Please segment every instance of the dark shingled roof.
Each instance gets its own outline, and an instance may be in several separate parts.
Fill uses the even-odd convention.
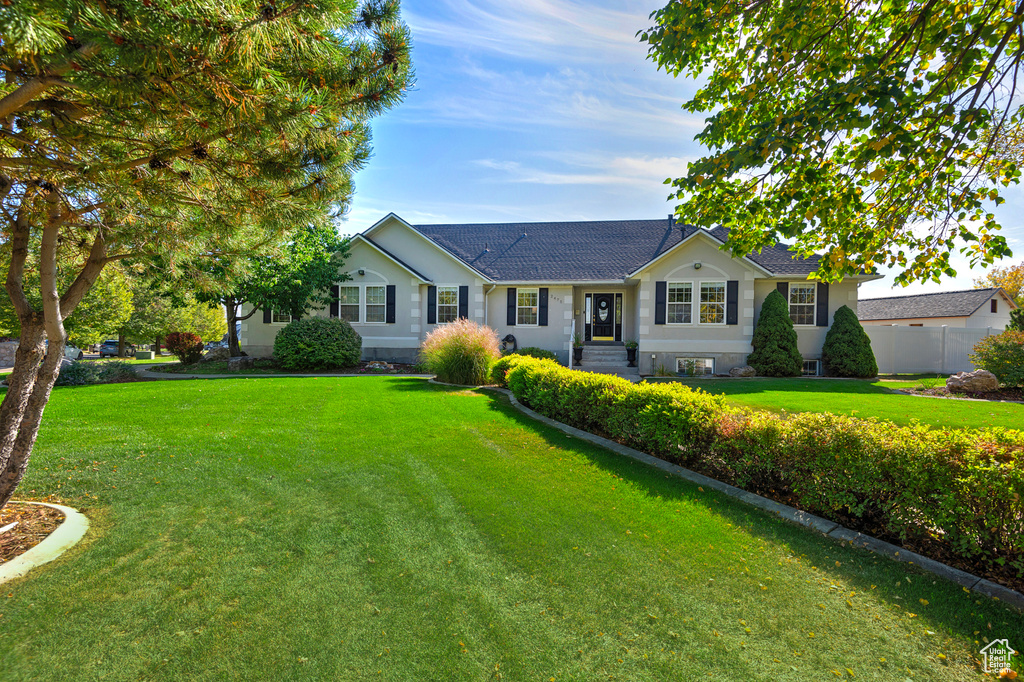
[[[495,281],[604,281],[621,280],[700,229],[694,226],[672,223],[667,219],[641,220],[515,223],[417,225],[415,229],[476,270]],[[775,275],[807,275],[817,267],[818,258],[796,259],[784,244],[778,244],[748,257],[753,261]],[[709,232],[723,242],[728,231],[720,227]]]
[[[904,296],[869,299],[862,299],[858,302],[857,311],[859,320],[891,320],[895,319],[969,316],[988,301],[999,288],[987,288]]]

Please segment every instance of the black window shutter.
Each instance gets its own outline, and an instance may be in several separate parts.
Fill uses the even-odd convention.
[[[823,327],[827,327],[829,322],[829,317],[828,313],[829,307],[829,285],[826,283],[818,283],[816,295],[816,326]]]
[[[738,325],[738,286],[739,282],[736,280],[727,281],[726,302],[726,325]]]
[[[386,317],[385,322],[389,324],[395,323],[396,301],[396,285],[386,285]]]
[[[458,317],[468,319],[469,290],[469,286],[459,286],[458,293]]]
[[[263,323],[268,324],[272,323],[272,311],[269,309],[263,309]]]
[[[517,289],[513,287],[509,287],[507,291],[507,326],[515,326],[517,319]]]
[[[786,300],[788,305],[789,299],[789,282],[778,282],[777,285],[777,289],[782,295]]]
[[[437,287],[432,285],[428,286],[427,299],[427,324],[437,324]]]
[[[667,292],[667,281],[655,281],[655,324],[660,325],[666,324]]]
[[[332,288],[332,295],[333,299],[330,304],[330,312],[329,314],[331,318],[339,318],[339,309],[340,285],[334,285]]]
[[[539,326],[548,326],[548,288],[544,287],[539,289],[538,320]]]

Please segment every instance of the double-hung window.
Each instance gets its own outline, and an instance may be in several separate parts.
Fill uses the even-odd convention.
[[[704,324],[725,324],[726,292],[726,284],[723,280],[719,282],[701,282],[700,287],[700,312],[699,323]]]
[[[693,285],[689,282],[669,282],[667,286],[667,308],[666,321],[670,324],[692,323],[692,301]]]
[[[519,288],[517,291],[517,325],[538,325],[539,288]]]
[[[794,325],[808,325],[813,326],[815,322],[816,294],[816,283],[790,283],[789,288],[789,314]]]
[[[458,286],[438,286],[436,290],[437,296],[437,323],[440,324],[454,322],[458,319]]]
[[[272,322],[276,324],[287,324],[291,322],[292,318],[290,314],[277,311],[272,311]]]
[[[339,286],[339,297],[338,314],[340,319],[344,319],[351,323],[358,323],[360,320],[360,288],[357,286]]]
[[[386,321],[386,288],[382,285],[367,285],[365,288],[365,322],[370,323],[382,323]]]

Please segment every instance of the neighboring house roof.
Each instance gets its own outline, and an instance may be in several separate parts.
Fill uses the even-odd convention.
[[[904,296],[869,299],[862,299],[858,302],[857,311],[859,320],[884,320],[918,318],[956,317],[967,317],[974,313],[997,293],[1001,293],[1001,288],[988,288]],[[1014,307],[1012,301],[1003,296]]]
[[[668,219],[644,220],[415,225],[411,227],[469,266],[495,281],[621,281],[701,229],[694,226],[677,224]],[[817,268],[818,258],[798,259],[782,243],[747,256],[753,262],[775,276],[806,276]],[[724,242],[728,231],[720,227],[706,232],[720,242]]]

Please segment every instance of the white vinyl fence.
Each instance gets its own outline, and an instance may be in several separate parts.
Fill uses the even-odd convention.
[[[900,326],[863,326],[869,336],[880,374],[917,373],[931,373],[951,374],[961,371],[972,371],[976,368],[968,356],[977,342],[989,335],[1001,333],[1002,329],[984,328],[919,327]]]

